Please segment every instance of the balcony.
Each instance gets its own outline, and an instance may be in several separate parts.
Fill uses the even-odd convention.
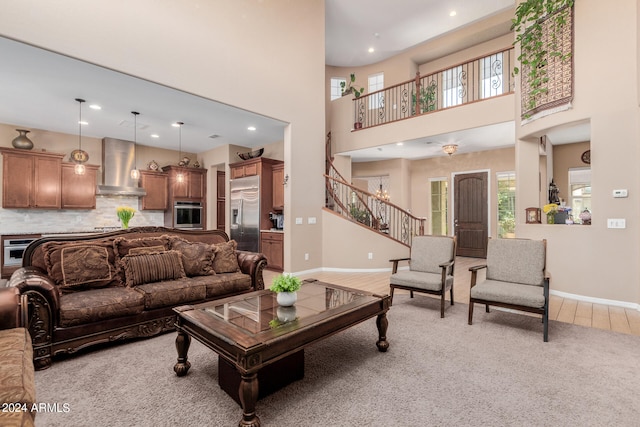
[[[514,48],[509,48],[482,56],[446,69],[422,76],[418,72],[414,79],[352,99],[353,128],[354,132],[373,127],[417,117],[460,106],[511,94],[514,90],[514,79],[512,75],[514,60]]]

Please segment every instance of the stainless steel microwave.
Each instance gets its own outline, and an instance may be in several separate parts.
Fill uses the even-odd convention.
[[[173,208],[174,210],[174,223],[172,227],[182,229],[204,229],[203,207],[201,202],[181,201],[176,201]]]

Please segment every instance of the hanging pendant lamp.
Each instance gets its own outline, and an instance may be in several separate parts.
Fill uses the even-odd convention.
[[[137,168],[137,116],[141,113],[134,111],[130,112],[134,115],[134,161],[133,168],[131,171],[130,175],[133,180],[138,180],[140,177],[140,172]]]
[[[78,152],[79,154],[83,153],[82,148],[82,130],[81,132],[82,126],[82,104],[86,101],[83,99],[78,98],[74,99],[79,103],[79,118],[78,122],[79,130],[78,135],[79,139],[78,148]],[[74,173],[77,175],[84,175],[86,170],[85,171],[85,166],[83,161],[76,159],[76,164],[74,168]]]
[[[178,125],[179,129],[179,157],[178,163],[179,165],[182,158],[181,143],[181,130],[184,123],[182,122],[177,122],[176,124]],[[184,174],[180,171],[179,171],[176,176],[176,181],[180,183],[184,182]]]

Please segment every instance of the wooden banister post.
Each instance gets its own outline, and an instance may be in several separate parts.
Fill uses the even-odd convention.
[[[415,109],[416,115],[418,115],[422,114],[421,103],[419,102],[420,96],[420,85],[421,87],[420,79],[420,75],[419,71],[416,72],[415,83],[415,90],[416,88],[415,97]]]

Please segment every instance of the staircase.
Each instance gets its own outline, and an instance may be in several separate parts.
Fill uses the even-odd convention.
[[[356,187],[346,181],[333,164],[331,153],[331,132],[327,134],[326,151],[326,168],[325,175],[326,188],[325,207],[347,219],[380,234],[409,247],[411,246],[413,235],[424,235],[425,225],[425,219],[416,217],[410,213],[384,199]]]

